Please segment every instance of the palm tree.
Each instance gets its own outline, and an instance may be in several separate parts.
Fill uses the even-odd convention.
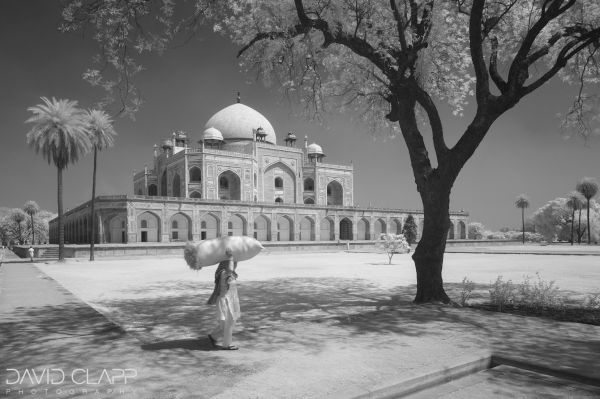
[[[519,195],[518,195],[515,201],[515,205],[516,207],[521,209],[522,211],[522,239],[523,245],[525,242],[525,228],[524,211],[529,205],[529,199],[525,194],[521,194]]]
[[[40,208],[39,208],[38,204],[34,201],[29,201],[25,203],[23,207],[23,211],[30,216],[31,220],[31,229],[32,237],[31,244],[33,245],[35,242],[35,234],[34,215],[38,213]]]
[[[97,152],[109,147],[112,147],[114,143],[114,138],[117,134],[112,125],[112,120],[108,114],[101,110],[90,110],[87,114],[87,118],[88,128],[93,137],[94,160],[93,163],[93,178],[90,223],[91,234],[90,237],[90,261],[94,261],[95,227],[95,196],[96,184],[97,162]]]
[[[587,226],[588,240],[588,244],[591,244],[591,237],[590,232],[591,228],[590,223],[590,200],[597,194],[598,190],[598,182],[594,179],[590,177],[585,177],[576,185],[576,190],[583,195],[583,196],[587,201]]]
[[[566,204],[568,208],[572,210],[571,225],[571,237],[570,241],[572,246],[574,243],[574,226],[575,210],[579,210],[581,214],[581,209],[583,205],[583,198],[581,194],[577,191],[572,191],[569,195]],[[580,227],[578,225],[578,237],[580,236],[579,231]]]
[[[49,164],[54,164],[57,169],[57,187],[59,246],[59,261],[64,260],[64,239],[63,206],[62,200],[63,190],[62,172],[70,164],[75,163],[82,155],[90,151],[92,147],[92,138],[88,130],[85,114],[81,109],[77,108],[77,102],[69,100],[41,97],[43,103],[27,109],[34,115],[25,122],[34,124],[32,128],[27,134],[27,144],[46,159]]]

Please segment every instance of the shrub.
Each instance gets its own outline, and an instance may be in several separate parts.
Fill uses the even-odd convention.
[[[551,308],[562,308],[564,303],[564,299],[560,293],[558,286],[555,285],[555,281],[546,282],[540,277],[539,273],[536,273],[537,281],[532,284],[529,276],[526,276],[524,281],[518,287],[519,296],[517,301],[519,305],[537,310]]]
[[[498,276],[497,280],[493,284],[490,290],[489,289],[491,303],[497,306],[499,312],[503,312],[506,305],[513,303],[514,299],[514,293],[515,289],[513,285],[511,280],[503,281],[502,276]]]
[[[596,294],[591,294],[587,296],[584,302],[584,304],[585,308],[595,310],[600,310],[600,293],[594,293]]]
[[[460,302],[461,306],[465,306],[470,298],[472,292],[475,287],[475,283],[467,278],[468,277],[464,277],[462,281],[461,290],[461,298]]]

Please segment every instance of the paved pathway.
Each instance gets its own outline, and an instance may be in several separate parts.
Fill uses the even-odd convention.
[[[79,385],[69,380],[58,387],[49,383],[23,384],[22,389],[49,389],[49,397],[86,397],[82,389],[100,388],[101,397],[264,398],[347,398],[366,394],[494,352],[528,363],[542,364],[600,382],[600,328],[590,326],[433,305],[416,306],[411,303],[412,288],[373,280],[351,268],[344,275],[333,278],[312,268],[303,254],[306,265],[304,277],[292,267],[288,277],[284,270],[270,278],[249,279],[260,271],[248,272],[240,285],[244,315],[234,337],[242,350],[235,352],[213,351],[204,335],[212,326],[212,309],[203,304],[210,289],[210,271],[191,274],[202,278],[185,280],[178,278],[172,262],[139,260],[140,268],[118,261],[43,265],[43,270],[59,278],[71,292],[30,264],[7,264],[0,269],[0,374],[0,393],[15,386],[6,387],[6,369],[62,369],[69,375],[76,369],[87,369],[97,379],[103,369],[133,369],[138,374],[124,385],[123,378],[101,379],[98,385]],[[99,313],[71,293],[76,292],[104,314]],[[527,391],[515,386],[515,392],[527,397]],[[7,397],[18,397],[18,391],[12,390]],[[104,285],[106,296],[99,290]]]

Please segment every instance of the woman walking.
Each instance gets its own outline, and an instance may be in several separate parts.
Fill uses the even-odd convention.
[[[213,347],[223,350],[236,350],[239,348],[232,345],[232,334],[235,323],[240,316],[239,300],[236,283],[237,275],[235,271],[238,262],[233,259],[233,254],[231,249],[227,247],[226,252],[227,260],[220,262],[215,274],[215,287],[213,292],[207,303],[211,305],[216,304],[217,308],[217,325],[213,331],[208,335]]]

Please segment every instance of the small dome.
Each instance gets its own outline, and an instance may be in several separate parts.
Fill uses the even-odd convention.
[[[210,127],[205,130],[204,131],[202,135],[201,140],[215,140],[221,141],[223,140],[223,136],[219,130],[213,127]]]
[[[276,145],[276,137],[274,129],[268,120],[261,114],[257,111],[241,103],[236,103],[221,110],[213,115],[208,121],[205,126],[206,130],[211,127],[219,130],[222,135],[222,139],[234,141],[239,140],[253,140],[254,133],[260,126],[266,134],[265,141]]]
[[[171,140],[170,139],[166,139],[162,141],[162,146],[163,148],[167,148],[167,147],[169,148],[173,146],[173,144]]]
[[[297,138],[295,134],[291,132],[290,132],[287,134],[287,138],[291,140],[296,140],[296,138]]]
[[[322,155],[324,154],[321,146],[315,143],[311,143],[313,144],[308,145],[307,149],[307,153],[310,155]]]

